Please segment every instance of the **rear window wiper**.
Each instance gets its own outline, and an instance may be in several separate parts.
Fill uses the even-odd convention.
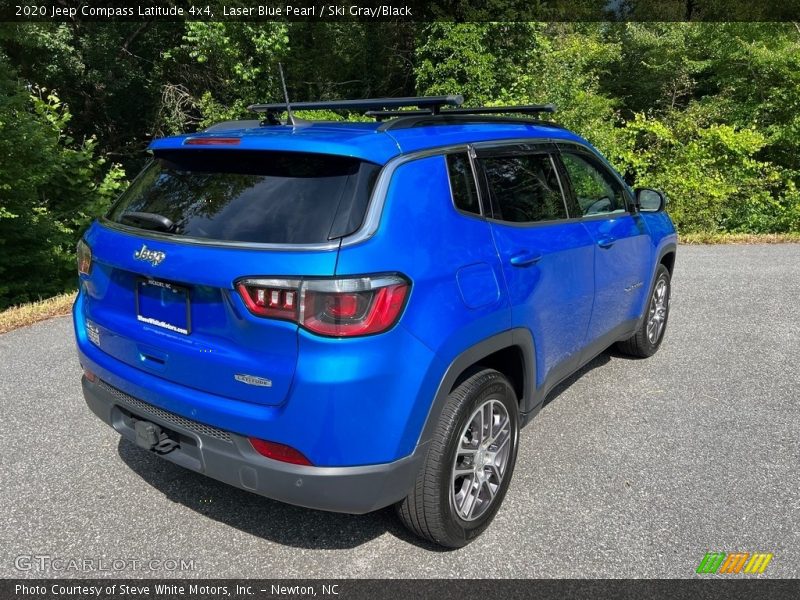
[[[159,230],[167,232],[172,232],[175,227],[173,221],[166,217],[155,213],[143,212],[129,212],[121,215],[121,221],[131,221],[137,225],[149,225],[149,229]]]

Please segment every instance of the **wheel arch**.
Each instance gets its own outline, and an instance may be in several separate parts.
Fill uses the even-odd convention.
[[[640,327],[645,317],[647,305],[655,283],[656,275],[659,266],[664,265],[668,270],[672,278],[677,249],[677,244],[674,242],[669,242],[662,245],[657,252],[657,260],[652,263],[650,281],[647,290],[647,295],[643,297],[642,304],[640,309],[636,327]]]
[[[674,269],[676,254],[676,245],[669,245],[662,250],[660,254],[658,264],[662,264],[666,267],[670,274],[670,278],[673,274]]]
[[[531,333],[525,328],[514,328],[484,339],[463,351],[451,362],[441,380],[418,441],[418,446],[425,443],[432,436],[448,397],[454,388],[477,371],[487,367],[495,369],[508,377],[518,396],[521,416],[524,424],[524,414],[530,410],[534,395],[536,376],[535,347]]]

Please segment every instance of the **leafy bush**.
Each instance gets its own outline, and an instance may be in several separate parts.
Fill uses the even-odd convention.
[[[10,305],[52,296],[75,286],[74,248],[80,234],[93,217],[103,212],[122,184],[123,172],[115,165],[107,167],[104,160],[96,156],[94,138],[77,142],[65,131],[72,115],[55,94],[41,90],[31,93],[19,85],[5,63],[0,61],[0,207],[0,310]]]

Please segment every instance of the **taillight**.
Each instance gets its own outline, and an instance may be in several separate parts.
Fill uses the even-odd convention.
[[[396,323],[404,306],[410,285],[406,280],[396,275],[380,275],[354,278],[296,280],[264,279],[248,279],[238,282],[236,287],[249,311],[258,316],[284,319],[294,321],[312,332],[333,337],[347,337],[374,334],[388,330]]]
[[[248,309],[255,315],[296,321],[298,313],[300,280],[260,279],[258,280],[245,280],[238,283],[237,288]]]
[[[367,278],[336,280],[309,280],[304,291],[303,312],[301,324],[308,329],[319,334],[337,337],[364,335],[382,332],[393,326],[403,308],[408,289],[408,283],[398,277]]]
[[[77,266],[79,274],[85,275],[89,275],[92,264],[92,255],[90,247],[82,240],[80,240],[77,245],[76,253],[77,255]]]
[[[252,446],[262,456],[283,462],[299,465],[312,466],[312,463],[299,451],[287,445],[253,438],[248,438]]]

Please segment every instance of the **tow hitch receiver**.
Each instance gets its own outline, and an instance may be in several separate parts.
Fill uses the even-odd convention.
[[[139,420],[134,423],[136,438],[136,444],[140,447],[147,450],[153,450],[161,454],[165,454],[178,447],[179,443],[175,440],[170,438],[168,434],[157,425],[147,421]]]

